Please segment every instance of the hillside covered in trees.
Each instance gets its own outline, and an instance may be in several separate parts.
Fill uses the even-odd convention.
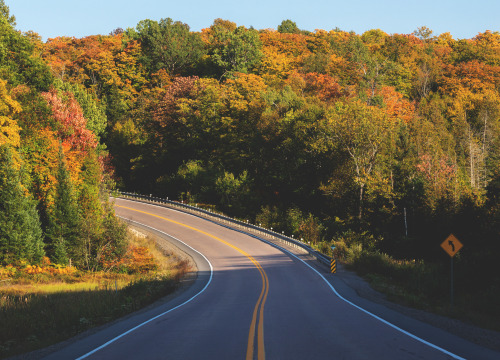
[[[47,259],[58,265],[75,265],[82,269],[92,270],[101,269],[106,261],[119,258],[125,251],[125,230],[118,222],[107,199],[106,183],[110,183],[109,173],[105,171],[108,156],[101,138],[106,126],[104,114],[97,99],[81,85],[66,83],[55,77],[41,56],[41,48],[34,33],[22,34],[14,29],[15,18],[9,14],[9,9],[0,0],[0,265],[19,265],[47,263]]]
[[[99,197],[99,185],[112,168],[118,188],[198,203],[212,204],[222,211],[300,237],[326,248],[332,240],[371,251],[380,251],[399,259],[442,262],[447,256],[438,245],[452,232],[465,244],[456,260],[468,269],[467,286],[500,297],[500,280],[495,265],[500,249],[500,33],[486,31],[471,39],[453,39],[449,32],[436,36],[425,26],[410,34],[389,34],[377,29],[360,34],[338,30],[301,31],[292,20],[284,20],[276,29],[248,29],[227,20],[216,19],[211,27],[193,33],[187,24],[167,18],[158,21],[142,20],[135,28],[117,29],[110,34],[76,38],[58,37],[43,43],[35,33],[17,33],[7,11],[1,16],[0,54],[1,136],[2,150],[0,181],[16,190],[0,196],[17,196],[16,207],[2,209],[2,215],[22,211],[16,221],[30,223],[21,231],[33,231],[25,250],[30,259],[37,259],[44,248],[55,260],[80,247],[64,249],[61,243],[85,243],[86,239],[109,239],[111,213]],[[71,219],[78,217],[80,236],[75,235]],[[0,226],[1,247],[9,230]]]

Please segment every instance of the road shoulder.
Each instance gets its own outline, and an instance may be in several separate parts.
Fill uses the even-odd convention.
[[[83,354],[82,349],[91,350],[99,346],[108,339],[113,337],[159,314],[175,307],[191,298],[203,289],[208,281],[210,268],[204,258],[178,240],[167,235],[156,231],[147,229],[137,224],[128,223],[129,227],[154,238],[161,249],[189,262],[192,270],[181,279],[178,288],[172,293],[141,309],[103,325],[90,329],[62,342],[34,351],[9,358],[11,360],[21,360],[76,358]]]

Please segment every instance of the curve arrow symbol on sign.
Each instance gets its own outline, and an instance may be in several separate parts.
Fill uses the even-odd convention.
[[[455,252],[455,248],[454,244],[452,240],[449,240],[448,243],[452,248],[452,252]]]
[[[451,257],[454,257],[457,252],[463,247],[462,243],[452,234],[450,234],[441,244],[441,246],[446,253]]]

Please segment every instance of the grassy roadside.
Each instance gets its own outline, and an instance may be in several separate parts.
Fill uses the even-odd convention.
[[[457,265],[454,296],[454,306],[450,305],[450,275],[449,264],[427,263],[423,261],[405,260],[398,260],[377,251],[367,251],[356,245],[349,248],[337,242],[339,258],[346,268],[355,272],[366,279],[374,289],[386,295],[389,300],[396,303],[456,319],[486,329],[500,331],[500,310],[498,306],[500,302],[500,289],[492,282],[489,288],[484,288],[479,292],[466,285],[474,279],[468,279]]]
[[[71,268],[62,268],[47,264],[35,268],[27,266],[23,268],[0,268],[0,358],[3,358],[45,347],[71,337],[90,328],[103,324],[139,309],[175,291],[181,277],[189,271],[188,264],[171,253],[167,254],[157,249],[153,239],[143,237],[139,234],[130,232],[128,255],[125,262],[121,264],[118,272],[86,272]]]

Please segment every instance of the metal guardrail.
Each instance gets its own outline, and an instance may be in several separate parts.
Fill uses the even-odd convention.
[[[301,249],[316,259],[321,263],[330,266],[331,258],[325,255],[320,253],[304,243],[295,239],[268,229],[239,220],[208,210],[198,207],[167,199],[133,193],[125,192],[114,192],[119,194],[119,197],[126,198],[130,198],[143,201],[162,205],[183,210],[190,213],[196,213],[205,217],[210,218],[222,223],[235,226],[244,229],[250,229],[254,231],[277,239],[281,242],[293,247]]]

